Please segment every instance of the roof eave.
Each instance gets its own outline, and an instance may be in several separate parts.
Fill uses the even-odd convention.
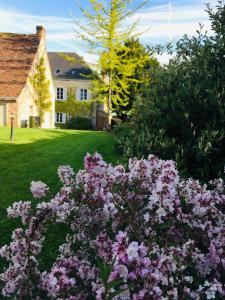
[[[0,100],[11,101],[16,101],[17,99],[17,97],[12,97],[2,96],[4,97],[0,97]]]

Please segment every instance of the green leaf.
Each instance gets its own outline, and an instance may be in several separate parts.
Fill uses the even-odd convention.
[[[121,285],[122,283],[123,285],[123,280],[119,279],[115,280],[114,280],[108,283],[107,285],[108,289],[113,288],[115,288]]]

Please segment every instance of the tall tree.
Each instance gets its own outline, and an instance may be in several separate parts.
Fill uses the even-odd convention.
[[[107,101],[106,101],[108,112],[108,120],[110,124],[110,116],[112,108],[112,104],[115,106],[127,106],[129,102],[129,98],[125,96],[127,94],[136,66],[141,63],[139,59],[127,56],[123,53],[129,51],[124,42],[133,37],[142,34],[136,32],[136,28],[137,22],[132,23],[130,26],[125,26],[125,21],[145,4],[148,1],[142,1],[136,8],[129,8],[133,0],[111,0],[106,2],[102,0],[89,0],[89,8],[78,5],[85,19],[85,23],[75,22],[78,26],[78,29],[75,28],[76,35],[84,41],[89,52],[94,53],[99,55],[98,67],[100,72],[104,75],[104,79],[95,79],[94,82],[95,89],[101,94],[105,94]]]
[[[30,79],[30,81],[35,91],[35,101],[40,119],[40,123],[41,125],[44,121],[44,114],[45,112],[50,110],[52,105],[50,100],[51,96],[49,88],[50,86],[50,82],[47,78],[46,76],[46,72],[45,61],[43,57],[40,60],[35,73]]]
[[[122,59],[127,60],[133,59],[139,62],[135,67],[133,74],[129,79],[132,84],[130,84],[126,92],[126,93],[121,94],[121,98],[128,98],[128,105],[124,106],[118,105],[114,107],[119,117],[124,120],[127,120],[132,109],[135,100],[138,94],[139,95],[144,84],[150,83],[153,74],[155,69],[159,67],[159,63],[156,58],[152,57],[152,52],[145,47],[145,46],[141,44],[138,38],[131,38],[125,42],[126,49],[119,54],[123,55]],[[151,68],[151,73],[150,71]]]

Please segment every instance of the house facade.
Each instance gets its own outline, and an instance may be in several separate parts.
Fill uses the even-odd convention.
[[[25,127],[29,126],[29,122],[30,116],[39,117],[38,112],[38,108],[35,103],[36,95],[35,91],[30,81],[30,79],[35,73],[41,58],[44,58],[46,71],[46,77],[50,82],[51,105],[51,109],[44,113],[44,118],[43,123],[39,125],[43,128],[54,128],[55,118],[55,91],[54,87],[49,63],[46,49],[45,36],[45,29],[41,26],[36,26],[36,34],[24,34],[4,33],[0,33],[0,126],[9,126],[12,118],[16,127]]]
[[[69,92],[73,92],[75,99],[79,101],[87,101],[92,100],[92,84],[93,72],[89,66],[84,62],[83,58],[75,53],[61,52],[48,52],[49,61],[50,63],[55,90],[56,102],[66,101],[68,97]],[[101,129],[105,126],[100,120],[101,116],[104,115],[104,105],[100,104],[93,104],[92,109],[89,116],[91,118],[94,128]],[[68,112],[56,110],[55,117],[55,122],[57,126],[65,124],[69,116]]]

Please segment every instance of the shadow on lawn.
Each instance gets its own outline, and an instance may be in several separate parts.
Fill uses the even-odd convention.
[[[52,148],[56,145],[64,146],[64,150],[66,151],[66,146],[71,145],[75,147],[79,144],[79,146],[81,142],[85,148],[83,150],[87,152],[89,151],[99,151],[101,150],[105,152],[105,148],[111,148],[112,143],[114,144],[113,140],[113,136],[104,132],[78,131],[68,131],[46,130],[41,131],[47,134],[41,137],[38,135],[39,131],[30,133],[30,138],[28,134],[26,139],[20,141],[20,137],[24,134],[19,132],[18,137],[15,133],[15,142],[10,142],[9,140],[0,138],[0,158],[1,160],[5,157],[1,156],[5,153],[11,153],[15,152],[18,154],[33,151],[31,152],[41,150],[46,153],[46,148]],[[111,144],[107,145],[108,141]],[[116,149],[113,149],[114,154]],[[101,146],[104,145],[104,148]],[[110,153],[106,153],[107,155]]]
[[[24,188],[28,188],[31,180],[42,180],[49,184],[53,189],[58,182],[56,173],[59,165],[65,164],[69,164],[73,167],[75,171],[83,167],[83,159],[87,152],[93,153],[96,151],[102,154],[104,159],[108,162],[116,163],[121,159],[119,154],[115,149],[113,136],[103,132],[77,131],[56,131],[46,130],[45,133],[50,133],[42,138],[36,137],[22,140],[22,143],[0,143],[0,215],[2,206],[7,207],[3,204],[10,204],[19,198],[26,196]]]
[[[97,132],[85,131],[70,130],[38,129],[32,129],[28,128],[28,129],[15,128],[14,131],[14,141],[10,143],[10,128],[6,127],[0,127],[0,146],[3,144],[9,144],[13,145],[24,144],[28,144],[39,141],[49,139],[53,139],[58,137],[60,138],[61,137],[73,135],[81,135],[86,134],[97,133]],[[4,134],[2,134],[1,129],[4,129]],[[102,132],[98,132],[99,133],[104,133]]]

